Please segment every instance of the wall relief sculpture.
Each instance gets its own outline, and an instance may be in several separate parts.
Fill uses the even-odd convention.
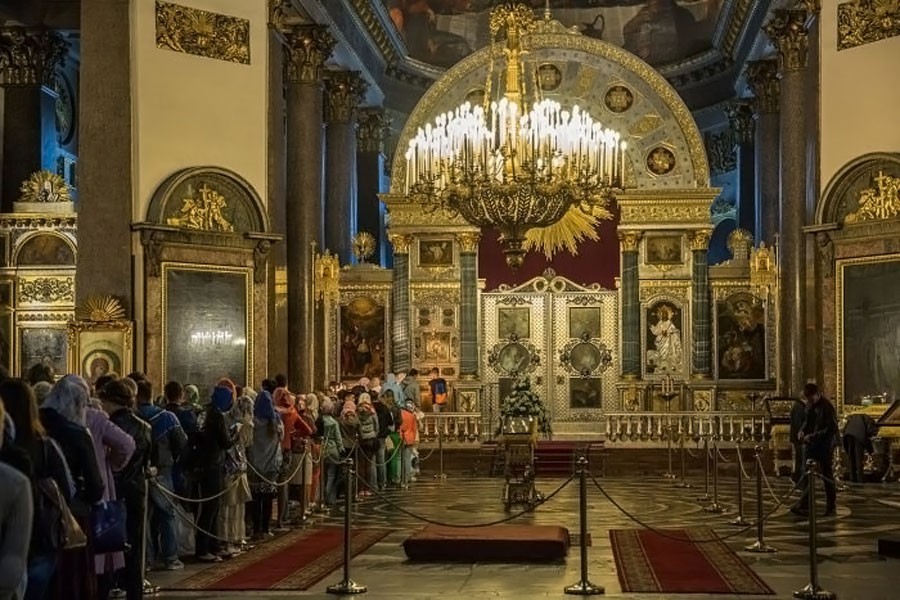
[[[845,2],[838,5],[838,36],[837,49],[840,51],[875,42],[895,36],[900,35],[900,4],[895,0],[855,0],[849,2]]]
[[[250,20],[215,13],[157,0],[156,5],[156,43],[158,48],[171,50],[203,57],[245,64],[250,64]]]
[[[195,192],[190,186],[188,190],[190,195],[184,198],[181,206],[174,215],[166,219],[168,225],[189,229],[223,232],[234,232],[234,226],[226,216],[227,205],[225,197],[205,183]]]

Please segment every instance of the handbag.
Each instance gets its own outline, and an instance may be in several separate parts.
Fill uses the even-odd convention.
[[[96,554],[100,554],[124,551],[128,548],[126,520],[126,508],[123,500],[113,500],[92,505],[91,514],[91,525],[93,536],[93,549]]]
[[[59,549],[68,550],[84,547],[87,543],[87,537],[72,513],[67,503],[63,497],[55,480],[51,478],[43,478],[37,480],[35,484],[39,494],[52,505],[52,510],[48,505],[44,518],[49,522],[45,523],[46,534],[56,539],[43,541],[50,543],[53,550]]]

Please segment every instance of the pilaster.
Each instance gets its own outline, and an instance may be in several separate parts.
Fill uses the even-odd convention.
[[[619,231],[622,267],[621,274],[622,332],[622,377],[629,379],[641,379],[641,337],[638,256],[639,243],[642,236],[642,231]]]
[[[699,230],[691,233],[689,243],[692,254],[692,299],[691,306],[692,316],[691,320],[693,341],[692,348],[692,377],[702,379],[706,379],[712,376],[711,343],[712,326],[711,321],[708,252],[710,237],[710,230]]]
[[[456,235],[460,251],[460,379],[478,379],[478,333],[477,326],[478,304],[478,291],[477,254],[479,241],[481,236],[479,232],[469,232]]]
[[[397,373],[404,372],[411,368],[411,338],[409,279],[410,275],[409,249],[412,240],[410,235],[392,234],[389,237],[394,250],[394,259],[392,291],[392,352],[391,369]]]

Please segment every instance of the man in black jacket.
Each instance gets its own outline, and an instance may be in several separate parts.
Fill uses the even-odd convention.
[[[100,399],[112,422],[135,440],[135,451],[131,459],[122,471],[115,474],[116,495],[126,503],[126,523],[130,548],[126,553],[126,565],[120,577],[120,584],[126,590],[127,600],[141,600],[143,596],[143,579],[142,564],[145,539],[145,520],[147,493],[147,470],[149,466],[151,447],[151,426],[134,412],[135,399],[129,387],[120,378],[106,383],[98,393]]]
[[[806,459],[817,461],[823,479],[826,499],[826,509],[825,516],[834,516],[836,508],[836,492],[833,469],[833,450],[836,444],[836,438],[838,431],[836,412],[832,404],[819,390],[815,383],[807,383],[804,388],[803,395],[808,405],[805,424],[799,435],[800,441],[804,444]],[[803,495],[790,510],[796,514],[803,516],[808,515],[808,481]]]

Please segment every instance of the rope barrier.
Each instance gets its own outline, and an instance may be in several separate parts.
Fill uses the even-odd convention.
[[[203,503],[217,499],[223,496],[231,490],[231,489],[239,484],[240,479],[236,479],[228,486],[220,492],[210,497],[197,499],[180,496],[171,490],[162,485],[154,478],[150,480],[156,487],[166,495],[183,502],[194,503]]]
[[[369,463],[373,464],[377,467],[387,467],[394,459],[400,451],[402,447],[402,443],[396,445],[394,450],[390,457],[383,463],[379,463],[377,460],[369,458],[363,451],[363,456]]]
[[[750,480],[751,478],[747,473],[745,469],[744,464],[742,458],[742,453],[740,448],[738,448],[737,454],[740,470],[743,474],[743,475],[746,480]]]
[[[262,475],[248,460],[248,466],[251,471],[265,483],[278,487],[282,487],[289,484],[294,477],[301,469],[306,456],[309,452],[307,449],[303,454],[297,466],[291,474],[285,481],[279,483],[277,480],[271,480]]]
[[[721,461],[725,463],[729,463],[733,461],[728,459],[722,454],[720,447],[719,449],[718,443],[714,445],[715,450],[718,454]]]
[[[768,491],[771,496],[776,503],[779,501],[778,497],[776,494],[764,469],[761,469],[762,477]],[[799,480],[798,483],[794,485],[799,485]],[[802,476],[800,480],[802,482]]]

